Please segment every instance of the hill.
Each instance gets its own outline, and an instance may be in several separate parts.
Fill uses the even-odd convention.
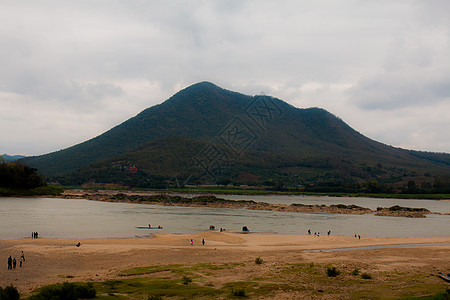
[[[3,154],[1,155],[0,156],[0,161],[2,158],[6,161],[13,161],[18,160],[25,157],[26,156],[20,155],[11,155]]]
[[[147,185],[151,182],[161,184],[171,179],[200,183],[212,183],[218,180],[246,184],[256,184],[280,182],[292,184],[322,182],[355,183],[373,180],[388,182],[400,182],[406,177],[430,177],[450,174],[450,154],[412,151],[391,147],[367,138],[350,127],[339,118],[320,108],[298,109],[281,100],[268,96],[249,96],[226,90],[208,82],[201,82],[179,92],[161,104],[151,107],[101,135],[88,141],[60,151],[40,156],[24,158],[24,162],[49,177],[56,177],[65,183],[102,182],[119,182],[129,185]]]

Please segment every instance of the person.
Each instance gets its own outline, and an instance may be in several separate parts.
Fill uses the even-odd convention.
[[[193,244],[193,239],[191,239],[190,241],[191,247]]]
[[[24,262],[25,260],[24,253],[22,250],[21,254],[21,258]]]
[[[13,258],[13,263],[12,261],[13,265],[13,268],[16,269],[16,260],[17,259]]]
[[[330,229],[327,233],[328,237],[330,235],[331,231]]]
[[[76,247],[80,247],[81,243],[79,241],[76,245]]]
[[[23,261],[22,256],[19,261],[19,266],[22,267]]]
[[[151,228],[151,224],[148,224],[148,227]]]
[[[307,232],[309,236],[310,234],[311,236],[311,230],[309,228]]]
[[[202,239],[202,244],[205,245],[205,241],[206,240]]]
[[[8,261],[8,269],[12,269],[12,258],[13,257],[9,256]]]
[[[358,235],[358,239],[361,239],[361,237],[362,236]]]

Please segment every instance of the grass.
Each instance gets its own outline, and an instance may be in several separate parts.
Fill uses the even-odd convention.
[[[119,279],[92,283],[96,291],[96,299],[235,299],[281,298],[289,294],[291,298],[317,298],[330,297],[346,299],[359,299],[363,298],[378,299],[448,299],[446,290],[447,284],[439,278],[430,274],[409,272],[398,273],[392,272],[388,273],[378,272],[372,274],[364,273],[364,265],[361,272],[355,265],[314,263],[306,262],[304,263],[267,265],[263,268],[254,264],[233,263],[223,264],[207,264],[152,266],[121,271],[121,274],[126,274]],[[339,277],[329,277],[327,273],[328,269],[340,272]],[[372,276],[371,280],[363,279],[363,273]]]

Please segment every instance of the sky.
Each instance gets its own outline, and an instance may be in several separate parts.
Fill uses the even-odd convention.
[[[102,0],[70,1],[0,0],[0,154],[38,155],[60,150],[95,137],[152,106],[161,103],[183,88],[201,81],[210,81],[223,88],[249,95],[266,94],[283,100],[298,108],[321,107],[339,117],[354,129],[370,138],[386,144],[407,149],[450,153],[450,2],[446,0],[401,1],[374,1],[348,0],[332,1],[199,0],[181,1]]]

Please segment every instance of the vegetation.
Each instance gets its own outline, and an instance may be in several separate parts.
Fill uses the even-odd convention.
[[[245,290],[241,288],[242,289],[232,289],[231,294],[232,296],[239,297],[245,297],[247,296]]]
[[[192,279],[191,278],[187,276],[183,276],[182,281],[183,284],[186,285],[192,282]]]
[[[378,272],[373,280],[364,279],[362,275],[355,278],[356,266],[342,264],[338,265],[340,272],[335,269],[340,274],[339,281],[322,271],[327,266],[331,271],[333,267],[319,263],[278,264],[272,268],[262,269],[239,263],[225,264],[165,265],[159,265],[123,270],[121,280],[110,280],[103,282],[94,282],[86,285],[80,284],[70,284],[70,286],[86,286],[96,290],[96,299],[208,299],[220,299],[245,297],[251,299],[271,298],[276,299],[282,295],[294,298],[299,298],[380,299],[448,299],[450,292],[447,283],[427,273],[405,272]],[[224,284],[222,274],[246,274],[237,281],[229,279]],[[192,283],[184,285],[180,281],[180,276],[195,279]],[[53,288],[54,286],[41,288],[38,292]],[[60,295],[57,291],[52,295]]]
[[[46,184],[43,178],[37,174],[36,169],[27,166],[21,163],[0,161],[0,187],[6,188],[19,189],[30,189],[45,186]]]
[[[28,298],[30,300],[46,300],[50,299],[55,300],[66,300],[89,299],[96,297],[96,291],[91,283],[89,283],[82,285],[71,283],[64,282],[66,283],[54,285],[44,287],[40,289],[38,293]]]
[[[3,160],[0,160],[0,196],[20,195],[24,196],[39,195],[58,195],[63,189],[59,187],[51,187],[47,185],[42,176],[38,175],[36,169],[27,166],[19,162],[7,162]]]
[[[0,300],[18,300],[20,297],[19,293],[15,287],[11,285],[4,288],[0,287]]]
[[[360,273],[359,269],[356,268],[350,273],[354,276],[356,276],[360,274]]]
[[[257,257],[256,259],[255,257],[255,264],[259,264],[258,265],[263,263],[263,259],[261,257]]]
[[[328,267],[326,272],[328,277],[335,277],[339,275],[340,273],[340,271],[336,269],[336,267],[332,266],[334,267]]]

